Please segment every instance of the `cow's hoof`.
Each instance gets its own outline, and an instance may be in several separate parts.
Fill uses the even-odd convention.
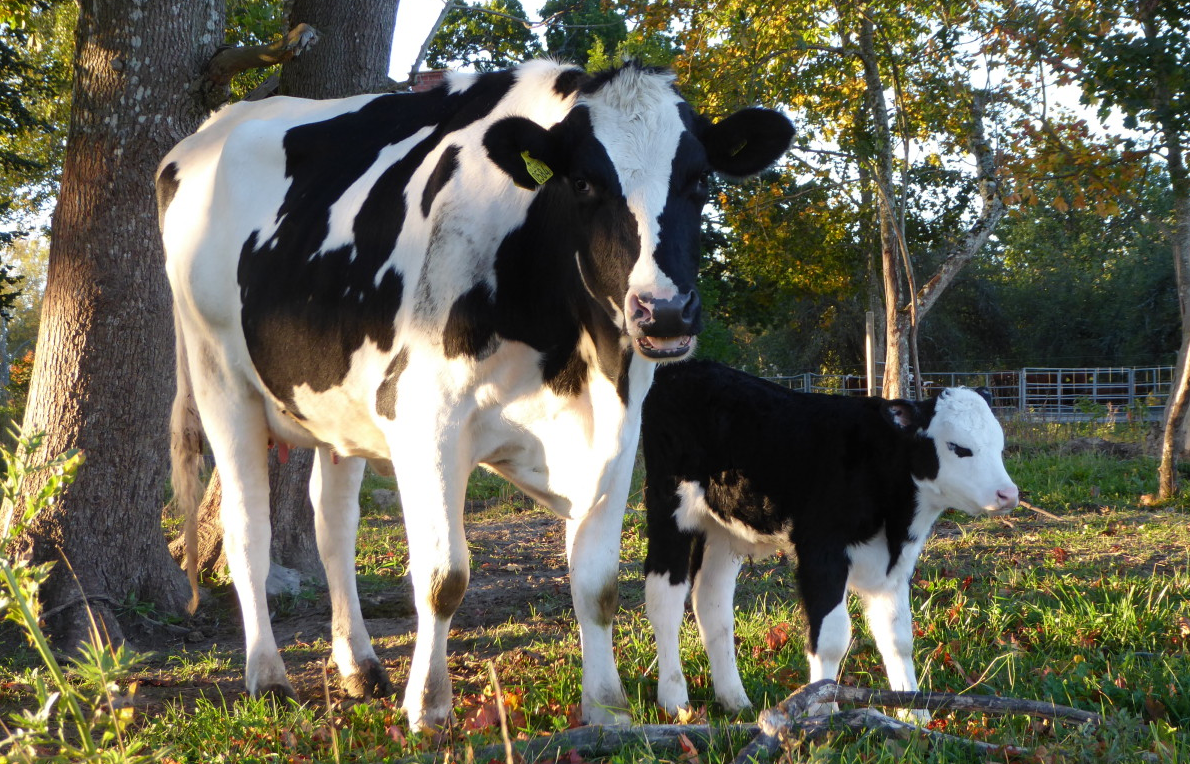
[[[395,690],[385,670],[378,661],[369,659],[359,663],[357,672],[342,678],[342,685],[345,692],[351,698],[368,700],[375,698],[386,697],[394,694]]]
[[[271,683],[260,687],[252,694],[256,697],[271,698],[279,702],[284,701],[289,701],[298,702],[298,698],[292,686],[287,681],[283,683]]]
[[[751,708],[752,704],[746,695],[721,696],[716,698],[717,702],[723,710],[730,714],[737,714]]]
[[[583,720],[585,724],[594,725],[629,725],[633,722],[627,708],[614,708],[609,706],[592,704],[591,706],[584,705]]]
[[[920,726],[925,726],[931,719],[931,715],[928,710],[920,709],[898,709],[894,715],[897,718],[901,721]]]

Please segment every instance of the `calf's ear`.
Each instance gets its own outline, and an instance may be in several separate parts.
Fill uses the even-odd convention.
[[[913,432],[920,428],[920,411],[917,404],[907,400],[897,399],[884,401],[881,405],[881,411],[886,420],[896,428],[908,432]]]
[[[990,408],[993,404],[993,398],[991,389],[984,386],[973,388],[974,392],[980,395],[987,403]]]
[[[530,120],[520,117],[510,117],[497,122],[488,129],[484,136],[483,143],[489,159],[508,175],[517,185],[530,190],[534,190],[562,172],[561,163],[561,153],[557,148],[559,142],[552,131]]]
[[[716,171],[728,176],[740,178],[757,174],[771,165],[788,150],[794,134],[792,123],[784,115],[772,110],[760,108],[746,108],[731,115],[705,129],[701,137],[711,167]]]

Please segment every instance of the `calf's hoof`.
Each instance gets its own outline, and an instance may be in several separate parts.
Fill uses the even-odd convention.
[[[342,677],[342,686],[346,694],[351,698],[367,700],[377,698],[391,696],[395,691],[385,670],[377,660],[368,659],[358,664],[358,672]]]
[[[615,725],[619,724],[628,725],[632,723],[626,700],[616,706],[583,703],[583,723],[590,725]]]

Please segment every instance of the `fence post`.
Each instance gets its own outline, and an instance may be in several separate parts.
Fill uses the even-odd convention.
[[[1018,371],[1018,413],[1022,414],[1026,411],[1027,373],[1027,367]]]

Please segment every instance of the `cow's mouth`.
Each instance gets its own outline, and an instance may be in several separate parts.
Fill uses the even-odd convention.
[[[657,360],[681,358],[690,352],[692,348],[692,336],[686,335],[675,337],[660,337],[642,336],[636,339],[637,348],[643,356]]]

